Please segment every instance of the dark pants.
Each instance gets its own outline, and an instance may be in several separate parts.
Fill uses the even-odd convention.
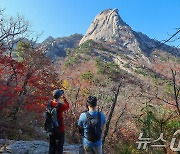
[[[64,132],[56,134],[53,135],[50,135],[50,141],[49,150],[49,154],[63,154],[63,150],[64,140]]]

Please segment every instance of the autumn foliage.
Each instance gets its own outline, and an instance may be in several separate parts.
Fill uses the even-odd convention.
[[[45,110],[45,106],[47,102],[51,99],[51,94],[54,88],[60,88],[60,83],[58,75],[55,72],[50,60],[46,58],[44,54],[40,49],[31,47],[29,43],[19,43],[17,48],[15,52],[18,57],[13,57],[8,54],[8,50],[1,51],[0,54],[0,110],[1,108],[0,117],[0,122],[2,127],[4,123],[11,123],[13,120],[13,127],[18,126],[22,121],[22,124],[27,123],[25,124],[32,123],[33,119],[42,118],[42,114]],[[28,116],[32,116],[30,121],[26,121]]]

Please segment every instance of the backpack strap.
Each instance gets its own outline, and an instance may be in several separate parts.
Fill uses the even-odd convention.
[[[51,115],[53,111],[55,108],[58,113],[60,106],[61,108],[62,103],[58,103],[54,108],[52,105],[52,101],[53,103],[52,99],[50,102],[49,100],[47,107],[46,112],[50,113]]]
[[[98,124],[100,129],[101,127],[101,112],[98,111],[98,115],[99,123]]]
[[[87,119],[90,120],[94,118],[88,111],[86,112],[85,112]],[[100,122],[101,124],[101,113],[98,111],[97,115]]]
[[[86,116],[88,120],[93,119],[93,116],[89,114],[91,113],[87,112],[89,111],[85,112]]]

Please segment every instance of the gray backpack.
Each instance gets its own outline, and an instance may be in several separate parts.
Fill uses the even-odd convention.
[[[44,127],[47,132],[47,133],[51,134],[55,134],[58,130],[60,124],[59,123],[57,119],[58,111],[58,110],[62,104],[60,103],[58,103],[56,107],[52,107],[52,102],[53,101],[49,102],[46,110],[46,117]]]
[[[101,114],[99,111],[98,113],[96,117],[95,117],[91,115],[90,114],[89,112],[85,112],[87,119],[87,137],[86,137],[89,141],[96,142],[100,140],[101,138],[102,131],[101,124]]]

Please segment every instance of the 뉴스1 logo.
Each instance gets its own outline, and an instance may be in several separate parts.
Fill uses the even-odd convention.
[[[140,133],[139,137],[138,138],[139,141],[135,142],[138,143],[138,147],[136,148],[141,149],[141,147],[142,146],[143,146],[142,148],[145,149],[146,149],[149,144],[152,148],[159,147],[166,147],[166,145],[155,144],[156,142],[161,141],[163,142],[161,143],[165,143],[167,142],[163,137],[163,133],[161,133],[158,139],[154,140],[151,138],[142,138],[143,134],[144,133]],[[176,152],[180,151],[180,138],[179,141],[177,148],[174,147],[176,142],[177,142],[177,140],[175,136],[178,134],[180,134],[180,130],[177,130],[173,135],[173,136],[170,143],[170,148],[171,150]]]

